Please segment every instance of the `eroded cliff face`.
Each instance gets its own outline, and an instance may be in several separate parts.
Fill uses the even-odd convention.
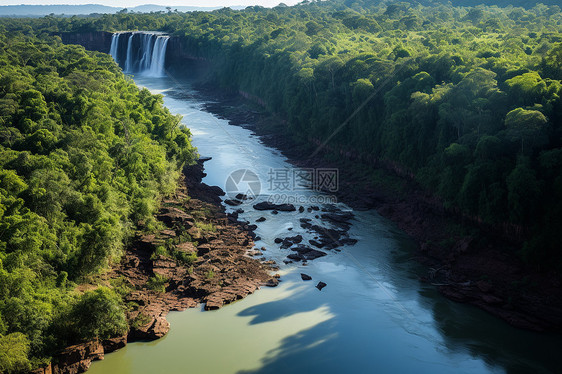
[[[76,44],[81,45],[87,49],[101,52],[105,53],[109,53],[112,37],[112,33],[103,31],[97,31],[93,32],[73,32],[63,33],[59,34],[64,44]]]

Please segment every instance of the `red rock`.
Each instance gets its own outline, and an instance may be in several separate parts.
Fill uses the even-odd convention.
[[[169,237],[169,238],[177,236],[174,230],[163,230],[158,233],[162,236]]]
[[[149,315],[151,318],[149,322],[143,326],[136,328],[131,330],[129,334],[129,341],[142,340],[155,340],[160,338],[167,334],[169,330],[169,322],[163,316],[159,316],[155,317],[153,315]],[[163,308],[160,305],[159,309]]]
[[[102,345],[104,349],[104,353],[109,353],[125,347],[127,343],[127,335],[122,336],[105,340],[102,341]]]
[[[279,279],[274,277],[267,280],[267,281],[263,283],[264,286],[269,287],[274,287],[278,286],[279,282]]]
[[[31,374],[52,374],[52,366],[50,362],[47,366],[33,370],[32,372],[31,370]]]
[[[191,253],[197,252],[197,248],[194,246],[192,242],[187,242],[179,244],[176,247],[177,250],[182,252]]]
[[[93,360],[101,360],[104,356],[104,349],[100,341],[96,339],[87,343],[79,344],[68,347],[54,357],[54,362],[57,362],[53,365],[52,372],[55,374],[73,374],[85,372],[90,366]]]
[[[156,318],[156,319],[153,325],[149,331],[155,339],[156,339],[160,338],[164,336],[169,332],[170,326],[169,322],[165,319],[167,318],[161,316],[161,317]]]
[[[191,237],[194,240],[198,240],[202,238],[201,233],[199,229],[196,227],[194,226],[187,230],[187,232]]]
[[[197,247],[197,252],[198,256],[202,256],[210,252],[211,248],[211,245],[209,244],[202,244]]]

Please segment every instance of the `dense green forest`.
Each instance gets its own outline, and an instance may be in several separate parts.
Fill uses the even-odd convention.
[[[63,45],[59,38],[41,37],[3,32],[0,36],[0,373],[25,371],[48,359],[53,352],[70,344],[97,337],[103,338],[123,334],[128,328],[120,296],[113,289],[103,288],[87,292],[77,292],[76,285],[120,258],[121,250],[141,222],[145,231],[156,225],[153,214],[161,197],[174,191],[182,164],[194,158],[188,130],[178,126],[179,118],[172,116],[162,104],[162,99],[136,87],[130,79],[126,79],[109,55],[85,51],[83,47]]]
[[[0,196],[0,347],[22,347],[32,358],[48,357],[52,349],[69,341],[96,335],[108,335],[123,328],[118,317],[101,332],[78,325],[80,306],[90,296],[113,302],[117,300],[109,291],[79,296],[73,292],[74,282],[117,257],[124,241],[140,220],[149,226],[158,196],[172,191],[178,166],[192,157],[188,133],[176,127],[178,121],[163,108],[161,100],[135,87],[125,79],[108,56],[61,44],[47,35],[60,32],[139,30],[163,30],[177,37],[190,54],[210,62],[213,68],[209,80],[223,87],[247,92],[263,100],[267,109],[285,119],[284,134],[308,143],[328,141],[327,149],[366,165],[380,164],[414,180],[441,200],[445,207],[525,243],[515,254],[537,269],[562,269],[558,235],[562,230],[562,16],[560,6],[519,2],[527,8],[488,6],[464,7],[465,3],[356,1],[306,2],[294,7],[250,7],[243,11],[224,9],[212,12],[135,14],[125,13],[84,18],[1,19],[1,60]],[[0,354],[0,371],[28,364],[27,357]]]
[[[286,120],[286,133],[301,140],[321,142],[331,137],[327,147],[370,164],[375,160],[385,163],[400,174],[413,177],[424,187],[442,199],[444,206],[526,243],[518,255],[537,267],[562,267],[562,255],[558,249],[557,233],[562,229],[562,140],[561,136],[562,14],[559,6],[539,4],[530,8],[489,6],[463,7],[440,3],[357,1],[304,2],[296,7],[279,6],[272,9],[250,7],[243,11],[224,9],[212,12],[133,14],[123,13],[92,18],[45,18],[27,21],[5,20],[4,27],[25,33],[35,29],[44,32],[153,29],[166,31],[180,38],[188,53],[212,62],[214,81],[222,86],[248,92],[264,101],[268,109]],[[361,108],[350,122],[345,122],[357,108]]]
[[[51,32],[71,31],[159,29],[179,37],[186,52],[213,63],[213,81],[222,86],[245,91],[260,98],[270,110],[286,120],[285,133],[303,141],[320,142],[330,138],[326,148],[368,164],[382,163],[402,175],[411,177],[442,200],[444,206],[477,222],[488,225],[526,245],[516,254],[537,268],[562,268],[562,259],[557,236],[562,227],[562,140],[561,136],[562,14],[559,6],[539,4],[530,8],[486,6],[465,7],[435,2],[427,6],[414,2],[342,1],[304,2],[296,7],[279,6],[272,9],[250,7],[243,11],[224,9],[212,12],[105,15],[97,18],[44,18],[30,22],[6,21],[6,27],[23,32],[35,29]],[[361,109],[347,122],[357,108]]]

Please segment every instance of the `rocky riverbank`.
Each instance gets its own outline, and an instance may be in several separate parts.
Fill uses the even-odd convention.
[[[102,282],[109,284],[116,281],[131,290],[125,297],[130,328],[127,335],[104,341],[96,340],[68,347],[53,358],[53,362],[46,367],[33,372],[38,374],[61,373],[70,374],[84,372],[89,368],[92,361],[103,359],[105,354],[123,347],[130,342],[141,340],[153,340],[163,337],[170,328],[165,316],[171,311],[180,311],[205,303],[205,310],[216,309],[247,296],[262,286],[277,286],[279,275],[270,275],[278,269],[273,262],[260,261],[249,256],[256,253],[251,227],[226,214],[220,198],[224,193],[220,188],[201,183],[204,176],[203,161],[195,165],[185,167],[184,175],[174,196],[163,201],[156,218],[165,227],[153,234],[139,234],[125,252],[119,264],[103,277]]]
[[[382,215],[391,220],[418,243],[418,251],[413,255],[427,267],[427,273],[420,276],[421,281],[433,283],[443,295],[455,301],[473,304],[501,318],[516,327],[539,331],[562,331],[562,297],[561,278],[559,274],[539,272],[523,263],[516,254],[522,243],[488,227],[481,226],[456,213],[446,210],[438,199],[423,190],[410,178],[399,175],[391,168],[383,166],[378,170],[369,165],[358,164],[342,150],[334,157],[333,150],[303,159],[303,155],[312,155],[316,146],[315,141],[301,142],[283,135],[282,127],[286,125],[282,120],[265,112],[261,104],[251,102],[236,93],[220,91],[208,86],[199,86],[197,90],[206,103],[206,110],[228,120],[233,124],[246,127],[258,134],[263,142],[282,151],[293,165],[304,168],[333,167],[340,170],[340,184],[338,198],[357,210],[376,209]]]

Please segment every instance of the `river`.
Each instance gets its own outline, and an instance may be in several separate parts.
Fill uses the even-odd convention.
[[[302,214],[281,212],[277,215],[253,210],[250,203],[244,203],[240,217],[253,223],[262,215],[268,219],[257,226],[256,234],[262,238],[256,247],[266,247],[265,256],[279,263],[282,282],[275,288],[263,288],[247,298],[215,311],[206,312],[199,308],[168,314],[171,330],[167,336],[157,341],[133,343],[93,364],[89,373],[210,373],[214,374],[241,373],[549,373],[559,371],[558,357],[562,339],[557,336],[519,330],[476,308],[447,300],[438,294],[433,286],[418,282],[418,276],[424,271],[413,259],[415,245],[390,222],[373,211],[355,213],[349,233],[358,242],[303,265],[282,263],[289,251],[274,243],[274,238],[300,234],[307,240],[313,236],[300,226],[299,218],[306,217],[315,220],[315,212]],[[213,157],[205,165],[207,175],[203,182],[225,188],[227,176],[235,170],[248,169],[260,176],[262,194],[271,180],[270,171],[291,167],[277,150],[265,146],[250,130],[237,126],[202,110],[202,104],[188,82],[180,83],[169,78],[141,78],[135,78],[136,83],[164,96],[165,104],[172,113],[184,115],[183,123],[191,129],[194,143],[202,156]],[[316,196],[313,191],[298,191],[308,200]],[[312,276],[312,281],[301,281],[300,272]],[[328,285],[320,291],[314,286],[321,280]],[[337,207],[344,211],[350,209],[341,204]]]

